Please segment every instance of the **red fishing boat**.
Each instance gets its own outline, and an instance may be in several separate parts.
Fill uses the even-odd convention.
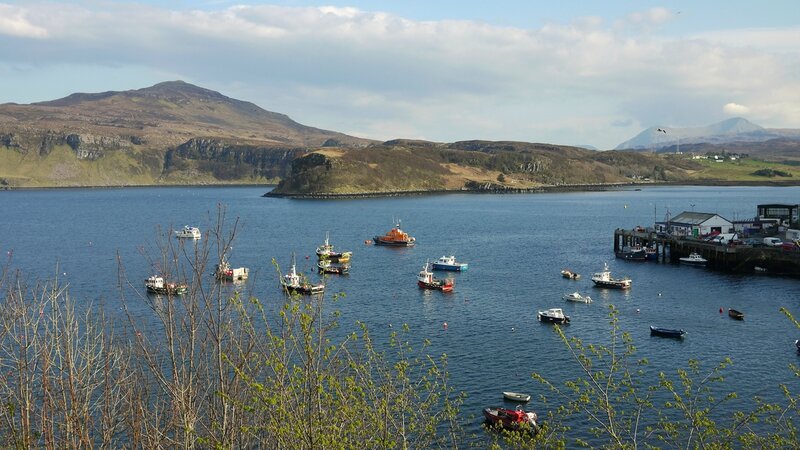
[[[440,290],[443,292],[452,292],[454,285],[454,279],[438,279],[433,277],[433,273],[428,269],[429,265],[427,262],[418,275],[418,287],[426,289]]]
[[[486,420],[491,426],[503,428],[509,430],[519,430],[528,427],[532,431],[536,431],[537,425],[537,416],[535,412],[531,411],[525,411],[519,407],[516,409],[508,409],[500,407],[487,407],[482,411]]]

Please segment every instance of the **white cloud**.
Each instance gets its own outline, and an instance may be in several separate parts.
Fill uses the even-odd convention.
[[[782,38],[797,44],[798,29],[749,31],[759,44],[744,46],[734,32],[694,35],[687,38],[668,38],[654,32],[674,18],[671,11],[659,7],[623,17],[618,23],[605,24],[599,17],[581,17],[570,23],[553,23],[537,28],[502,27],[471,21],[415,21],[387,13],[332,7],[237,6],[218,10],[166,10],[138,5],[91,2],[81,6],[34,3],[24,9],[0,5],[0,17],[28,25],[28,33],[0,34],[0,59],[41,71],[58,64],[150,68],[155,73],[167,73],[286,114],[309,125],[338,130],[362,130],[376,138],[421,137],[442,141],[474,138],[511,139],[570,144],[574,139],[608,149],[648,126],[666,123],[687,127],[711,123],[725,116],[718,106],[733,99],[752,108],[750,118],[765,126],[795,126],[799,123],[800,87],[800,45],[782,44],[778,52],[770,50],[770,44]],[[14,92],[4,90],[0,82],[0,101],[20,101]],[[564,131],[571,121],[582,128],[571,134]],[[53,73],[53,84],[60,85],[57,73]],[[98,91],[106,89],[98,79]]]
[[[723,107],[723,111],[726,115],[733,116],[740,116],[748,114],[750,110],[747,106],[731,102],[724,105]]]
[[[0,4],[0,35],[4,34],[6,35],[25,38],[46,38],[48,34],[46,29],[32,24],[27,18],[28,15],[25,9],[8,5]]]

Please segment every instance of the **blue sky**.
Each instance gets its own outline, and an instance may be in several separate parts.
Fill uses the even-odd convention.
[[[800,10],[794,1],[748,2],[559,1],[555,2],[505,1],[301,1],[245,2],[223,1],[0,1],[0,102],[27,103],[63,97],[71,93],[135,89],[178,78],[289,116],[304,124],[375,139],[414,138],[448,142],[471,139],[512,140],[612,148],[650,126],[686,127],[707,125],[731,117],[742,117],[770,128],[800,128]]]

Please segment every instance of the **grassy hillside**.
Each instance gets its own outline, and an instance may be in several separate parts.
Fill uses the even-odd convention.
[[[733,161],[727,160],[720,162],[704,159],[696,161],[703,168],[692,175],[691,179],[705,181],[740,182],[747,182],[784,183],[791,184],[800,183],[800,167],[784,163],[748,158]],[[789,174],[793,176],[776,176],[758,175],[757,173],[764,169],[769,169],[773,172]]]
[[[285,115],[264,110],[251,103],[230,98],[213,91],[179,81],[162,83],[148,88],[129,91],[71,95],[62,99],[26,105],[0,104],[0,178],[13,187],[137,185],[142,184],[266,183],[275,182],[287,175],[292,159],[312,149],[330,145],[347,146],[365,146],[371,141],[299,124]]]
[[[447,144],[397,140],[360,149],[329,149],[313,152],[294,161],[290,175],[273,191],[273,195],[350,195],[385,192],[444,190],[502,190],[533,189],[548,186],[687,180],[692,172],[699,172],[702,168],[692,161],[683,159],[672,161],[659,155],[630,152],[596,152],[572,147],[514,142],[465,141]]]

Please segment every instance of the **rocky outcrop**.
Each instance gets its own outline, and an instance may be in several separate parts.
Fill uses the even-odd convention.
[[[260,178],[271,180],[281,179],[287,176],[291,170],[292,162],[298,157],[306,154],[307,150],[303,148],[285,147],[269,147],[232,143],[215,139],[201,138],[194,138],[166,152],[164,169],[167,173],[173,170],[178,170],[185,166],[185,161],[192,161],[199,162],[202,168],[211,172],[219,180],[230,180],[238,178]]]

